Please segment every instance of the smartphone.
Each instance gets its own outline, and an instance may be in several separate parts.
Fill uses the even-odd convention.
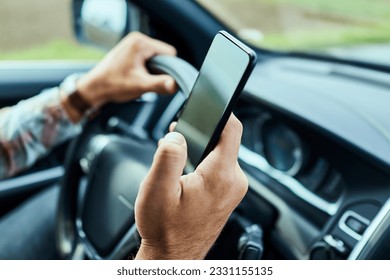
[[[202,65],[189,97],[186,102],[179,116],[175,130],[181,133],[186,138],[188,151],[188,156],[186,172],[192,172],[199,164],[214,148],[239,96],[243,89],[254,67],[256,60],[256,53],[237,39],[225,31],[220,31],[214,38]]]

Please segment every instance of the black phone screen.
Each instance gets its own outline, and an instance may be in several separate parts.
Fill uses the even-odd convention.
[[[253,55],[246,52],[220,33],[218,33],[212,43],[203,63],[196,81],[191,92],[191,94],[184,107],[179,118],[175,131],[182,133],[186,138],[188,149],[188,164],[192,170],[202,159],[202,157],[216,129],[233,98],[248,67],[253,61]]]

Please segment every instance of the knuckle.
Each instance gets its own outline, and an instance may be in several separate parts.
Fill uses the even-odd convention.
[[[132,50],[136,53],[137,53],[141,51],[142,51],[143,47],[143,42],[139,40],[136,40],[132,42]]]
[[[126,39],[129,45],[131,45],[131,49],[136,52],[141,51],[143,48],[145,39],[144,35],[138,32],[133,32],[129,34]]]
[[[141,33],[137,31],[134,31],[128,34],[130,35],[126,36],[131,40],[137,41],[141,40],[143,36],[142,33]]]
[[[131,79],[128,80],[128,86],[134,91],[138,93],[143,93],[150,90],[150,83],[148,79],[141,73],[138,71],[132,71],[130,75],[131,75]]]

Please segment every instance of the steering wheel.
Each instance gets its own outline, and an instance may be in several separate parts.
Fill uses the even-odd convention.
[[[107,109],[103,109],[100,116],[86,124],[82,133],[71,142],[68,149],[65,162],[65,173],[60,194],[56,225],[56,244],[60,257],[66,259],[83,259],[86,255],[91,259],[123,259],[139,246],[140,240],[134,220],[134,205],[140,184],[150,168],[156,147],[156,142],[150,138],[142,139],[126,137],[115,134],[102,133],[96,130],[97,125]],[[185,100],[189,93],[197,76],[198,71],[188,63],[176,57],[164,56],[155,56],[147,64],[152,73],[165,73],[171,75],[176,81],[180,90],[184,95],[177,94],[173,99],[167,109],[169,113],[164,115],[157,125],[163,125],[165,129]],[[122,104],[117,106],[128,106],[128,104]]]

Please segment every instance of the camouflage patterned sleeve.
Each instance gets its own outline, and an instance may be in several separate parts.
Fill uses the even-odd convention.
[[[16,106],[4,108],[0,110],[0,179],[8,177],[32,165],[35,161],[48,153],[52,147],[63,142],[81,132],[81,125],[72,123],[61,105],[60,100],[59,88],[53,88],[43,92],[36,96],[20,102]]]

